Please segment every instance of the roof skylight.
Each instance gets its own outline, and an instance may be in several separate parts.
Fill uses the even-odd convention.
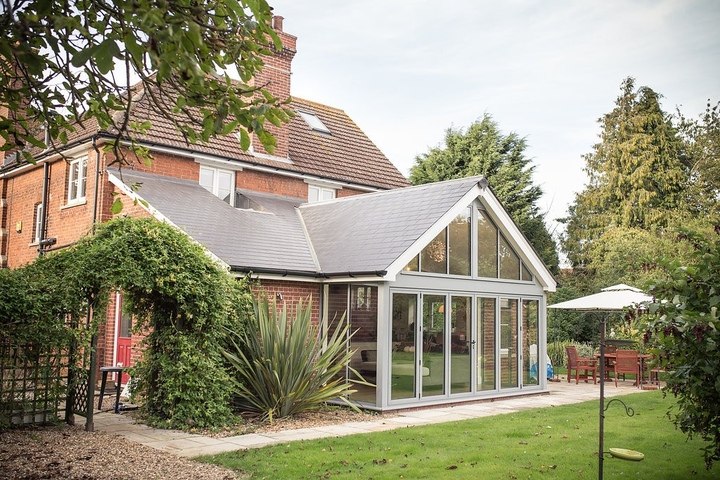
[[[329,129],[325,125],[314,113],[299,110],[298,112],[305,122],[309,125],[312,130],[314,130],[327,133],[331,133]]]

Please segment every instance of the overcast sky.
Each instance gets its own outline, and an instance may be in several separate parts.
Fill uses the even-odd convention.
[[[551,220],[564,215],[576,192],[581,191],[586,180],[582,155],[590,152],[600,130],[596,119],[612,110],[624,77],[633,76],[637,86],[647,86],[664,96],[663,109],[673,113],[677,105],[686,116],[696,117],[704,110],[707,100],[720,101],[720,1],[716,0],[432,0],[269,0],[276,14],[285,17],[284,30],[298,37],[297,52],[293,64],[292,95],[343,109],[406,176],[416,157],[441,143],[447,127],[464,128],[487,112],[493,116],[503,133],[515,132],[528,139],[527,153],[536,168],[534,181],[546,191],[540,206]]]

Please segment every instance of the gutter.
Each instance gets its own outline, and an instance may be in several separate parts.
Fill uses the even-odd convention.
[[[361,271],[353,272],[332,272],[328,273],[297,270],[279,269],[258,267],[238,266],[231,266],[231,272],[235,272],[278,275],[282,277],[291,276],[303,277],[321,279],[327,279],[335,277],[347,277],[351,278],[372,276],[383,277],[388,273],[384,270]]]

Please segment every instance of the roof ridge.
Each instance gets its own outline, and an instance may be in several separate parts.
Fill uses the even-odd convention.
[[[486,179],[483,175],[477,175],[475,176],[458,178],[436,182],[397,188],[343,197],[321,202],[307,203],[300,206],[300,208],[306,208],[321,205],[336,204],[344,202],[356,201],[360,201],[369,197],[380,196],[384,196],[396,194],[400,194],[409,190],[416,190],[440,188],[451,183],[467,183],[478,184],[483,188],[487,187],[488,183]]]

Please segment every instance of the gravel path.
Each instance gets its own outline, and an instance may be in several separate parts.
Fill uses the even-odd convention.
[[[81,426],[56,426],[23,428],[0,432],[0,479],[16,479],[37,480],[44,479],[87,480],[138,480],[171,479],[176,480],[209,479],[229,480],[243,477],[217,466],[199,463],[132,442],[116,435],[100,432],[87,433]]]

